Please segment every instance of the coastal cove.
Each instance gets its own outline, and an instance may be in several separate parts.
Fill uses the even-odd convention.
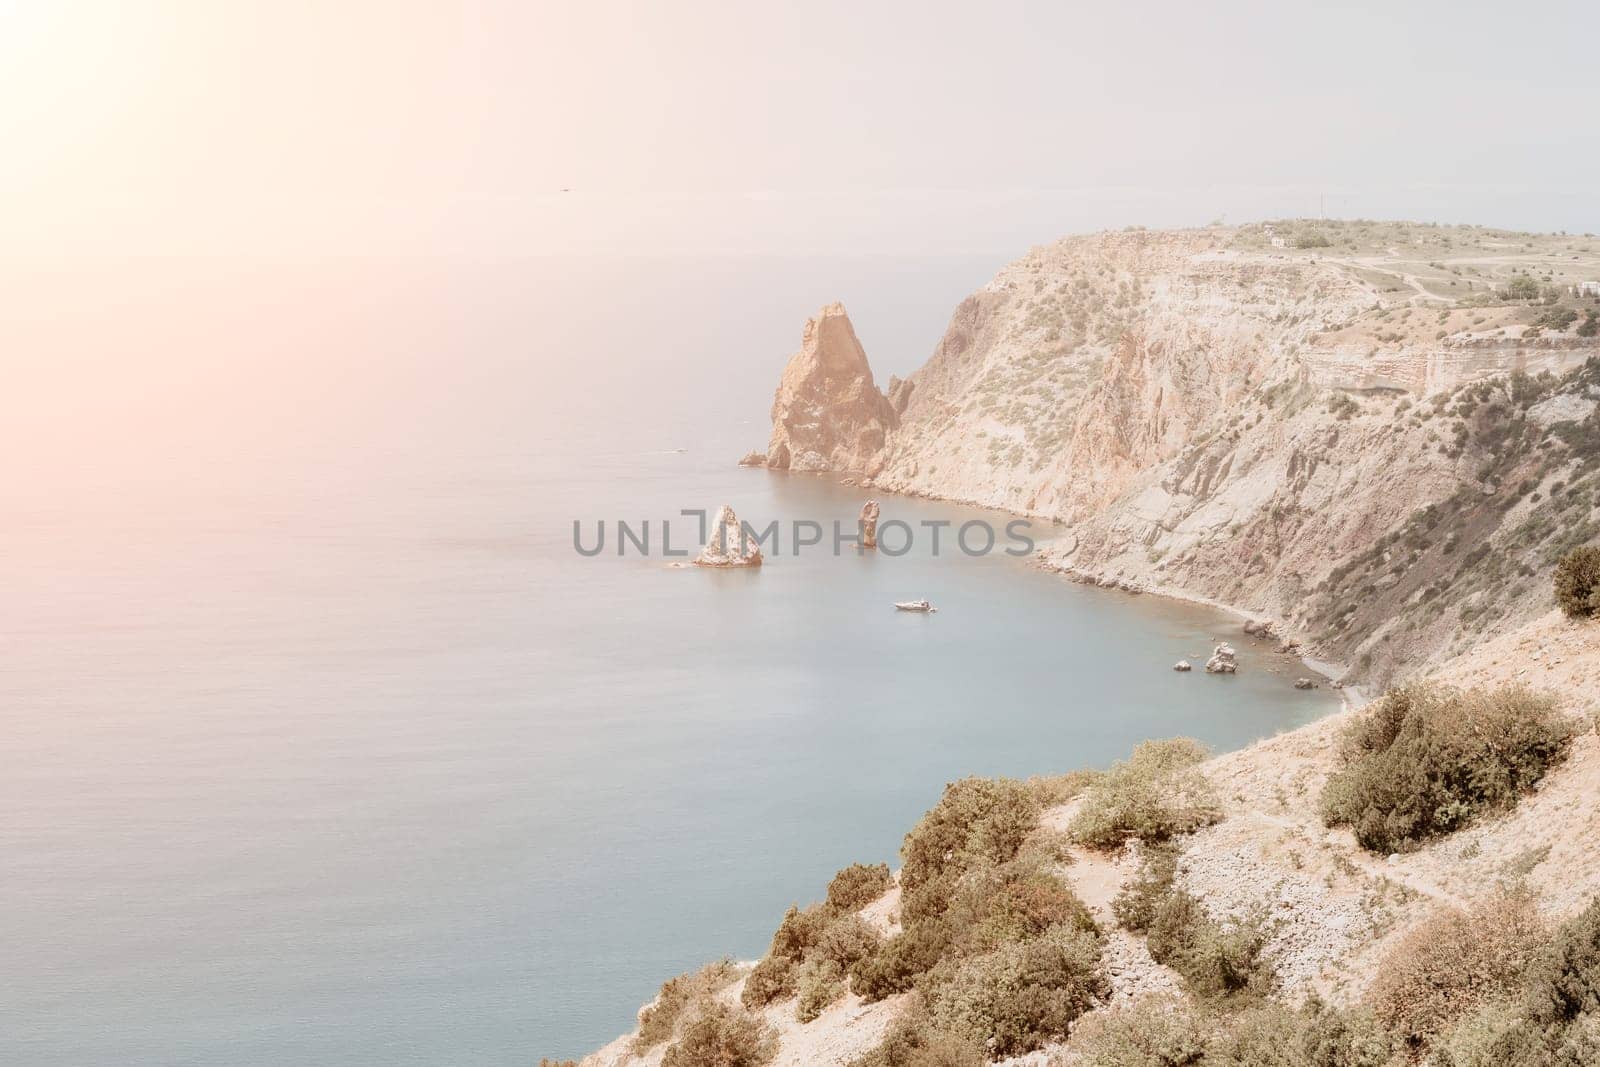
[[[663,978],[722,954],[754,959],[785,906],[817,897],[834,871],[854,861],[895,863],[901,836],[951,779],[970,774],[1024,776],[1109,764],[1147,737],[1193,735],[1218,750],[1234,749],[1338,710],[1336,690],[1295,691],[1302,663],[1242,634],[1237,617],[1208,606],[1077,585],[1023,557],[938,555],[921,539],[906,556],[787,550],[752,571],[675,570],[658,559],[570,559],[552,571],[585,603],[618,578],[611,618],[618,645],[671,661],[689,674],[655,690],[649,707],[620,711],[636,700],[638,664],[617,664],[622,678],[594,681],[574,709],[548,708],[551,719],[578,710],[613,721],[607,771],[652,800],[620,834],[580,800],[571,809],[588,827],[574,847],[615,840],[626,867],[650,871],[643,886],[620,871],[586,871],[578,855],[556,868],[576,873],[579,914],[550,924],[552,946],[563,959],[604,951],[614,987],[577,988],[581,968],[551,983],[550,1027],[591,1018],[587,1038],[540,1054],[579,1055],[622,1029]],[[635,514],[670,514],[680,498],[700,507],[729,502],[758,529],[774,519],[852,524],[868,492],[830,477],[728,468],[725,457],[695,454],[649,456],[634,470]],[[875,494],[885,522],[987,522],[1001,530],[1015,515],[940,501]],[[1198,669],[1219,639],[1239,649],[1240,674],[1225,678]],[[925,596],[941,609],[933,617],[898,614],[891,603]],[[1170,669],[1182,657],[1197,664],[1188,676]],[[1060,533],[1036,520],[1034,537]],[[607,614],[604,601],[577,610]],[[573,786],[593,798],[597,783]]]

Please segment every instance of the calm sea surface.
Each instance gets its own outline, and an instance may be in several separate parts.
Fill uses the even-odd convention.
[[[905,557],[783,553],[755,572],[672,570],[659,558],[576,555],[571,523],[653,522],[728,502],[752,522],[853,519],[865,495],[827,480],[734,468],[738,454],[764,443],[769,394],[806,314],[842,295],[881,376],[913,370],[936,340],[953,305],[998,266],[996,260],[579,264],[107,265],[97,273],[18,270],[0,328],[8,376],[4,523],[0,530],[0,944],[0,1062],[24,1064],[521,1064],[586,1052],[625,1030],[661,979],[720,955],[758,956],[786,904],[818,897],[834,869],[854,861],[892,861],[903,832],[955,776],[1036,774],[1110,762],[1143,738],[1188,734],[1227,749],[1331,711],[1330,694],[1293,691],[1287,664],[1245,641],[1236,678],[1171,672],[1237,626],[1204,609],[1080,588],[1007,556],[932,555],[925,535]],[[883,498],[885,521],[1009,517],[924,501]],[[942,609],[932,617],[895,614],[890,602],[926,595]]]

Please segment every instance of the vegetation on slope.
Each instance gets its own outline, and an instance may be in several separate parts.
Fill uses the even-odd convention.
[[[1451,497],[1425,507],[1332,570],[1309,601],[1304,616],[1316,642],[1327,654],[1351,660],[1362,673],[1394,670],[1396,663],[1375,663],[1377,635],[1433,633],[1459,647],[1510,623],[1521,606],[1544,603],[1545,576],[1576,549],[1600,541],[1600,407],[1581,420],[1541,424],[1529,411],[1558,395],[1579,398],[1600,390],[1600,359],[1593,359],[1566,376],[1518,374],[1471,383],[1407,409],[1398,416],[1415,426],[1431,424],[1442,432],[1437,447],[1471,474]]]
[[[1507,810],[1563,756],[1573,732],[1551,700],[1518,688],[1464,691],[1418,682],[1387,692],[1349,726],[1342,739],[1343,768],[1328,781],[1322,799],[1324,819],[1329,826],[1350,826],[1363,848],[1385,852],[1410,851],[1431,838],[1463,828],[1485,813]]]
[[[1159,841],[1206,826],[1221,817],[1214,795],[1195,768],[1209,755],[1203,746],[1189,738],[1141,742],[1128,760],[1114,765],[1108,773],[1088,788],[1083,805],[1072,827],[1073,836],[1082,844],[1097,848],[1119,848],[1130,838]]]
[[[1557,603],[1569,618],[1586,619],[1600,616],[1600,546],[1582,546],[1574,549],[1561,559],[1554,573],[1554,583]]]

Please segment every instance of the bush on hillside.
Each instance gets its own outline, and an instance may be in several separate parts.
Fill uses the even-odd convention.
[[[940,1031],[935,1027],[919,999],[914,999],[892,1024],[881,1043],[849,1063],[849,1067],[987,1067],[988,1060],[981,1043]]]
[[[777,1033],[756,1014],[711,1000],[704,1000],[695,1015],[683,1028],[681,1037],[666,1049],[661,1067],[759,1067],[774,1059],[778,1046]]]
[[[661,986],[656,1000],[642,1010],[639,1017],[639,1032],[634,1042],[635,1053],[642,1054],[647,1049],[671,1037],[686,1009],[697,1001],[708,997],[732,984],[739,977],[739,967],[731,960],[726,958],[710,964],[697,971],[686,973],[670,979]]]
[[[997,867],[970,872],[960,881],[943,919],[964,952],[984,952],[1003,945],[1038,937],[1053,927],[1063,926],[1097,935],[1099,930],[1088,908],[1063,881],[1035,863],[1020,860]]]
[[[1583,912],[1560,926],[1535,956],[1515,994],[1486,1001],[1462,1019],[1452,1032],[1437,1043],[1427,1061],[1430,1067],[1502,1067],[1508,1063],[1524,1067],[1586,1067],[1600,1061],[1600,902],[1598,898]]]
[[[840,912],[825,905],[814,905],[805,909],[791,907],[775,933],[768,953],[751,973],[741,994],[741,1003],[754,1010],[798,992],[804,994],[801,979],[817,970],[805,971],[808,964],[830,964],[841,982],[845,973],[857,964],[875,954],[882,939],[875,929],[852,911]]]
[[[1206,749],[1194,740],[1182,739],[1142,742],[1127,760],[1117,764],[1087,789],[1081,810],[1072,825],[1072,834],[1082,845],[1099,848],[1120,848],[1130,836],[1156,842],[1209,825],[1220,818],[1220,810],[1210,786],[1195,767],[1207,757]]]
[[[1314,997],[1299,1009],[1273,1002],[1216,1019],[1180,999],[1151,996],[1124,1010],[1086,1020],[1068,1046],[1085,1067],[1386,1067],[1395,1062],[1392,1041],[1368,1012],[1329,1008]]]
[[[1314,998],[1298,1009],[1274,1002],[1251,1008],[1234,1017],[1214,1043],[1204,1063],[1218,1067],[1384,1067],[1394,1061],[1395,1049],[1389,1034],[1368,1012],[1333,1009]]]
[[[822,905],[814,904],[802,909],[796,906],[789,907],[775,932],[769,948],[769,955],[800,963],[817,943],[832,919],[831,913]]]
[[[1450,1032],[1461,1018],[1491,1000],[1514,993],[1549,935],[1539,915],[1532,894],[1522,888],[1498,892],[1475,905],[1470,912],[1452,910],[1429,918],[1398,943],[1385,957],[1368,998],[1377,1017],[1413,1049],[1426,1048]]]
[[[996,865],[1012,860],[1025,839],[1038,825],[1040,806],[1036,794],[1023,783],[1012,779],[989,779],[970,777],[947,785],[939,803],[907,834],[902,849],[903,865],[901,879],[903,891],[909,895],[947,875],[959,873],[977,865]]]
[[[856,910],[875,900],[890,888],[892,880],[888,865],[882,863],[871,865],[857,863],[840,870],[830,882],[827,890],[826,903],[833,908],[843,910]]]
[[[846,970],[875,953],[883,939],[876,929],[854,912],[846,912],[838,917],[824,929],[806,958],[827,960]]]
[[[1124,886],[1112,903],[1113,914],[1122,927],[1133,932],[1144,933],[1150,928],[1162,903],[1173,890],[1176,876],[1177,850],[1163,844],[1143,846],[1142,851],[1140,872]]]
[[[1213,919],[1199,900],[1176,886],[1176,849],[1146,847],[1143,854],[1140,873],[1119,894],[1111,906],[1120,923],[1132,932],[1143,933],[1152,958],[1180,973],[1193,996],[1210,999],[1260,997],[1270,992],[1275,982],[1274,970],[1264,956],[1267,933],[1261,922],[1254,918],[1225,924]]]
[[[1542,1027],[1568,1027],[1583,1017],[1600,1015],[1600,898],[1596,898],[1582,913],[1561,925],[1528,970],[1524,996],[1525,1009],[1531,1021]]]
[[[1350,825],[1363,848],[1384,852],[1412,850],[1428,839],[1463,828],[1483,813],[1508,809],[1564,755],[1572,732],[1551,701],[1519,688],[1463,691],[1421,682],[1390,691],[1350,725],[1342,740],[1343,768],[1331,777],[1322,796],[1323,819],[1328,826]]]
[[[1156,996],[1141,999],[1128,1009],[1091,1016],[1074,1035],[1070,1046],[1080,1062],[1093,1067],[1199,1067],[1210,1064],[1207,1054],[1212,1031],[1187,1002],[1177,997]]]
[[[963,873],[975,867],[997,866],[1014,858],[1028,836],[1039,826],[1039,802],[1035,792],[1012,778],[965,778],[947,785],[939,802],[908,833],[900,852],[906,863],[900,870],[901,916],[908,923],[943,914]]]
[[[1190,994],[1203,999],[1253,999],[1269,995],[1276,981],[1274,969],[1264,955],[1267,933],[1259,919],[1252,918],[1225,923],[1212,919],[1200,901],[1184,890],[1176,890],[1157,908],[1146,942],[1153,958],[1180,973]]]
[[[933,918],[912,924],[884,942],[875,954],[859,962],[852,970],[851,988],[867,1001],[876,1001],[911,989],[919,976],[934,967],[952,948],[954,940],[949,927],[942,918]]]
[[[804,963],[796,973],[795,983],[798,994],[796,1017],[802,1023],[810,1022],[819,1016],[824,1009],[845,993],[845,977],[843,969],[831,959],[817,958]]]
[[[1581,546],[1568,553],[1558,562],[1554,574],[1554,588],[1558,604],[1568,617],[1576,619],[1587,619],[1600,616],[1600,546]]]
[[[748,977],[741,992],[741,1003],[748,1008],[760,1009],[772,1002],[794,994],[796,990],[796,962],[785,957],[768,955],[759,961]]]
[[[1064,804],[1078,796],[1102,777],[1104,772],[1091,769],[1081,769],[1059,775],[1048,775],[1032,776],[1025,781],[1025,785],[1032,791],[1042,809]]]
[[[1110,987],[1101,967],[1099,938],[1084,931],[1061,926],[1032,941],[1006,945],[995,951],[940,965],[946,972],[926,985],[930,1016],[937,1028],[985,1046],[996,1057],[1018,1056],[1064,1036],[1072,1022],[1106,996]]]

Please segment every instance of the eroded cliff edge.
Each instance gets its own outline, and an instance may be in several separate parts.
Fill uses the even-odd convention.
[[[1544,610],[1542,577],[1563,550],[1600,537],[1600,374],[1595,297],[1583,288],[1600,277],[1600,240],[1397,223],[1294,222],[1176,232],[1131,231],[1072,238],[1030,251],[961,304],[927,364],[881,394],[843,308],[833,304],[812,321],[774,399],[770,466],[855,474],[881,489],[958,500],[1063,521],[1072,533],[1046,552],[1049,564],[1090,581],[1203,597],[1282,620],[1320,657],[1349,664],[1361,679],[1382,684],[1472,646],[1487,629],[1519,625]]]

